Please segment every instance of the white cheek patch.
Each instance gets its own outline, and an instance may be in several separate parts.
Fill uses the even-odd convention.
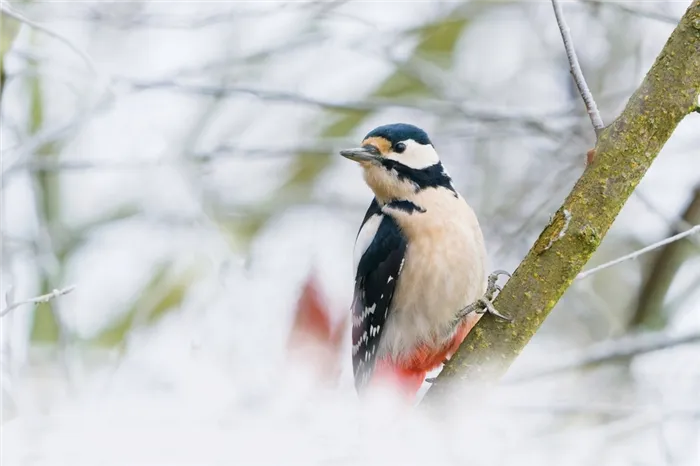
[[[432,145],[422,145],[413,140],[410,139],[402,142],[406,145],[406,150],[401,154],[391,153],[388,157],[414,169],[422,169],[434,165],[440,161],[436,151]]]
[[[360,261],[365,252],[372,242],[377,232],[383,218],[383,214],[375,214],[365,222],[360,231],[356,240],[353,254],[354,272],[356,272]]]

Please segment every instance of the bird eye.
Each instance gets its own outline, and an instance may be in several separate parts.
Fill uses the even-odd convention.
[[[400,143],[395,144],[393,150],[397,153],[402,153],[406,150],[406,146],[404,143],[398,142]]]

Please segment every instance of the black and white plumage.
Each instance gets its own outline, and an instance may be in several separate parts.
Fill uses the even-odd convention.
[[[368,210],[358,235],[355,254],[359,259],[356,265],[355,289],[352,310],[352,343],[353,369],[357,388],[363,387],[367,383],[374,367],[381,336],[387,320],[390,306],[404,259],[407,241],[394,219],[383,214],[375,198]]]
[[[380,127],[369,133],[363,141],[362,147],[340,152],[344,156],[360,163],[367,183],[375,194],[361,225],[355,244],[355,289],[352,310],[352,356],[356,387],[360,392],[371,379],[378,361],[387,361],[391,365],[404,369],[420,371],[428,370],[425,355],[439,359],[456,337],[455,317],[460,309],[479,298],[485,290],[485,253],[482,236],[475,215],[455,189],[449,176],[444,169],[430,140],[424,131],[412,125],[395,124]]]

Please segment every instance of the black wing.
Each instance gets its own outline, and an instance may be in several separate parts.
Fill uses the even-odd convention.
[[[353,327],[352,331],[353,355],[353,368],[356,389],[360,392],[370,379],[374,369],[379,342],[389,314],[389,310],[397,282],[403,263],[407,242],[403,234],[393,218],[387,215],[383,215],[375,237],[361,258],[357,267],[353,305]],[[374,199],[367,212],[363,224],[373,215],[382,212]]]

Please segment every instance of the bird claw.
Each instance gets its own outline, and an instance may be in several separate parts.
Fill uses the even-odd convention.
[[[482,314],[489,313],[497,317],[510,322],[513,319],[504,315],[497,311],[497,309],[493,306],[492,302],[484,298],[480,298],[477,302],[483,306],[483,308],[478,308],[475,312],[478,314]]]
[[[505,275],[510,278],[511,274],[503,270],[497,270],[489,275],[487,282],[487,289],[483,297],[479,298],[473,303],[467,306],[459,312],[458,319],[464,318],[471,313],[474,312],[478,314],[490,313],[499,318],[510,322],[512,319],[500,313],[492,304],[497,292],[499,292],[503,289],[497,284],[498,279],[500,275]]]

